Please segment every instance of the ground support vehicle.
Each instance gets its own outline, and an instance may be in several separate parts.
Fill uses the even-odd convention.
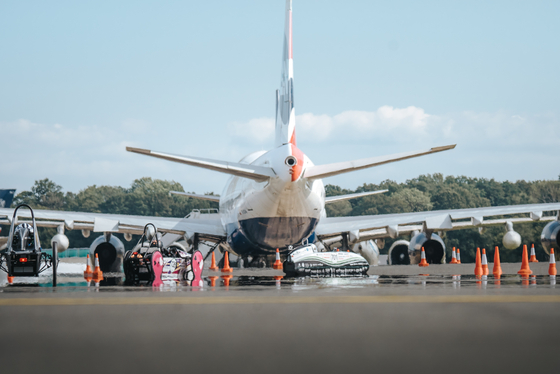
[[[194,251],[192,254],[181,250],[175,247],[167,248],[162,248],[161,241],[158,237],[156,227],[150,223],[145,226],[143,234],[137,246],[132,250],[126,252],[124,258],[123,265],[125,276],[125,283],[128,285],[146,285],[159,286],[165,284],[201,285],[202,280],[203,256],[199,251]]]
[[[53,269],[53,286],[57,285],[57,274],[58,256],[57,243],[53,241],[53,255],[43,252],[40,243],[34,214],[32,208],[26,204],[19,204],[14,211],[10,227],[9,235],[6,249],[0,252],[0,270],[7,272],[9,282],[12,283],[14,277],[38,277],[39,274],[52,267]],[[26,208],[30,210],[32,219],[31,224],[26,222],[17,224],[17,213],[20,208]]]
[[[314,244],[308,244],[295,248],[289,252],[283,265],[283,269],[287,276],[304,276],[327,277],[334,276],[338,277],[351,276],[360,276],[366,274],[369,268],[369,264],[366,259],[358,254],[351,252],[332,251],[328,252],[319,252]]]

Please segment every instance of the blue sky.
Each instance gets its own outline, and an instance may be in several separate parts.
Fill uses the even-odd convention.
[[[35,180],[48,177],[74,193],[90,184],[129,186],[133,179],[144,176],[179,181],[187,191],[220,193],[227,177],[212,172],[127,153],[123,148],[128,145],[181,154],[236,161],[254,150],[269,149],[273,144],[274,93],[279,84],[285,4],[282,0],[196,2],[180,1],[3,1],[0,10],[0,124],[4,156],[0,169],[0,188],[29,189]],[[560,71],[560,2],[554,1],[391,1],[316,1],[294,0],[294,63],[298,145],[317,164],[388,154],[457,143],[456,150],[324,180],[351,189],[363,183],[377,183],[387,178],[402,181],[428,172],[512,180],[557,179],[560,172]]]

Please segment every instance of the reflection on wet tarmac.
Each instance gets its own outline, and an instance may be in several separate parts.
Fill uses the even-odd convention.
[[[445,288],[458,289],[466,287],[479,289],[522,288],[556,287],[556,277],[545,275],[522,277],[518,275],[503,275],[499,278],[483,276],[478,278],[473,275],[436,275],[420,274],[412,276],[404,275],[368,275],[352,277],[298,277],[288,278],[283,276],[239,275],[203,276],[202,280],[196,284],[190,285],[184,282],[172,281],[165,281],[156,286],[149,284],[138,286],[127,286],[123,281],[123,275],[120,273],[110,274],[99,284],[89,284],[77,274],[66,274],[60,279],[58,287],[60,291],[65,290],[96,289],[106,291],[132,291],[137,290],[176,291],[196,289],[215,290],[229,290],[268,289],[272,287],[285,290],[300,291],[310,289],[341,289],[350,288],[387,287],[430,288]],[[0,292],[45,289],[51,288],[51,277],[47,275],[39,278],[15,278],[13,285],[0,284]]]

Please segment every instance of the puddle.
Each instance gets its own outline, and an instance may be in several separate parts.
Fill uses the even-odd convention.
[[[268,289],[273,288],[286,290],[299,291],[318,289],[324,290],[333,289],[365,289],[373,287],[390,288],[432,288],[469,288],[486,289],[509,288],[556,288],[556,279],[547,275],[531,276],[525,279],[518,275],[505,275],[498,279],[490,277],[477,278],[473,275],[414,275],[410,276],[400,275],[370,275],[350,277],[298,277],[290,278],[279,276],[243,275],[205,276],[196,284],[190,285],[184,282],[172,281],[165,281],[155,286],[151,284],[144,284],[140,286],[127,286],[124,282],[124,273],[104,273],[104,280],[98,286],[92,283],[88,284],[82,277],[82,265],[72,264],[66,264],[59,273],[57,292],[66,292],[94,289],[106,291],[177,291],[195,289],[199,290],[203,289],[214,290],[220,289],[235,290]],[[43,274],[37,278],[16,277],[13,284],[9,285],[7,281],[0,283],[0,292],[35,290],[45,291],[52,288],[52,274]]]

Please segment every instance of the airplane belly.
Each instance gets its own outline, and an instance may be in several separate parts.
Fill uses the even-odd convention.
[[[252,243],[257,246],[264,252],[274,252],[277,248],[287,250],[288,245],[299,245],[303,240],[311,235],[318,223],[318,219],[313,217],[258,217],[238,221],[240,228],[246,238]]]
[[[226,229],[228,234],[228,244],[235,253],[240,256],[249,255],[265,255],[274,253],[277,247],[282,252],[286,252],[289,245],[297,246],[301,244],[302,240],[309,237],[313,232],[319,220],[311,217],[260,217],[232,222],[226,225]]]

